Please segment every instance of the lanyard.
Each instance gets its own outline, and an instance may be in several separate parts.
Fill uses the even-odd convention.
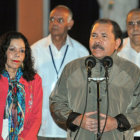
[[[58,79],[58,75],[61,68],[63,64],[67,53],[68,47],[68,45],[67,45],[63,58],[61,62],[61,64],[58,70],[57,70],[56,66],[53,55],[52,50],[50,45],[49,44],[49,48],[52,60],[53,64],[54,67],[57,75],[57,79]]]

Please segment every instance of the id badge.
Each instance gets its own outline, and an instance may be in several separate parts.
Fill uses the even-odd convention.
[[[3,119],[3,123],[2,134],[2,138],[5,140],[7,140],[8,136],[8,119]]]

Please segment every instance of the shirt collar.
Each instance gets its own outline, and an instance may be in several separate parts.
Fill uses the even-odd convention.
[[[133,53],[137,55],[140,54],[140,53],[139,53],[133,48],[131,46],[130,38],[129,37],[124,40],[124,44],[125,48],[123,49],[130,51],[131,49],[131,53]],[[126,43],[127,43],[127,44],[126,45]]]
[[[67,35],[66,39],[66,43],[62,46],[67,46],[68,44],[69,47],[73,47],[73,44],[70,36],[68,35]],[[51,39],[51,35],[50,33],[48,37],[49,39],[49,43],[48,41],[49,45],[54,46],[54,44],[53,44]]]

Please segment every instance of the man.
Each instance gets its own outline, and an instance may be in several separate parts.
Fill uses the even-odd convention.
[[[123,47],[122,48],[118,54],[118,55],[127,59],[138,65],[140,68],[140,9],[134,9],[132,10],[128,13],[126,22],[127,26],[128,38],[124,39]]]
[[[67,127],[67,132],[68,140],[97,140],[97,132],[98,134],[98,139],[102,138],[102,140],[133,140],[133,135],[135,127],[140,124],[140,105],[140,69],[132,63],[118,56],[116,50],[121,46],[122,42],[122,33],[117,23],[108,19],[101,19],[96,21],[91,31],[90,39],[89,43],[92,56],[96,61],[95,67],[91,69],[91,77],[94,81],[87,81],[88,77],[87,70],[90,67],[85,66],[85,62],[89,57],[80,58],[68,64],[65,68],[55,88],[50,97],[50,104],[51,112],[54,118],[58,124],[61,123],[65,124]],[[97,131],[98,129],[97,109],[97,91],[98,87],[100,92],[100,132],[104,131],[103,135]],[[113,66],[109,68],[103,67],[103,61],[107,55],[111,57],[113,61]],[[106,80],[100,81],[100,84],[97,88],[98,83],[98,79],[105,77],[107,72],[106,69],[108,69],[108,75]]]
[[[139,67],[140,67],[140,9],[134,9],[132,10],[128,13],[126,22],[128,35],[129,37],[124,39],[123,47],[122,48],[119,52],[118,55],[129,60],[130,61],[134,63]],[[136,136],[140,138],[140,131],[138,132],[136,132],[135,135]],[[136,128],[140,130],[140,126],[139,128]]]
[[[51,116],[49,109],[49,98],[50,94],[54,87],[65,65],[69,62],[77,58],[81,57],[86,56],[89,54],[86,48],[79,43],[75,40],[70,37],[67,33],[72,27],[74,23],[73,19],[72,18],[72,14],[71,10],[67,7],[65,6],[59,5],[52,10],[50,14],[49,25],[49,27],[50,35],[40,40],[31,46],[32,50],[33,56],[35,59],[35,67],[37,71],[42,78],[43,82],[43,99],[42,124],[38,135],[39,135],[39,139],[44,138],[45,140],[65,138],[66,136],[66,131],[65,131],[56,125]]]

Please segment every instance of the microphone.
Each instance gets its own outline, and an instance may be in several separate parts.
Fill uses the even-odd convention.
[[[86,68],[91,70],[94,66],[95,68],[96,62],[96,61],[94,57],[90,56],[88,57],[87,57],[85,61],[85,66],[88,67]]]
[[[107,56],[106,56],[101,60],[103,61],[101,61],[103,65],[105,68],[109,68],[112,67],[113,63],[113,61],[111,57]]]
[[[95,68],[96,62],[96,61],[94,57],[92,56],[88,56],[90,57],[87,57],[85,61],[85,65],[87,69],[88,77],[91,77],[91,70],[94,66]]]
[[[105,73],[106,81],[109,76],[108,75],[108,68],[112,67],[113,63],[113,61],[111,57],[107,56],[106,56],[101,60],[103,61],[101,61],[105,69]]]

